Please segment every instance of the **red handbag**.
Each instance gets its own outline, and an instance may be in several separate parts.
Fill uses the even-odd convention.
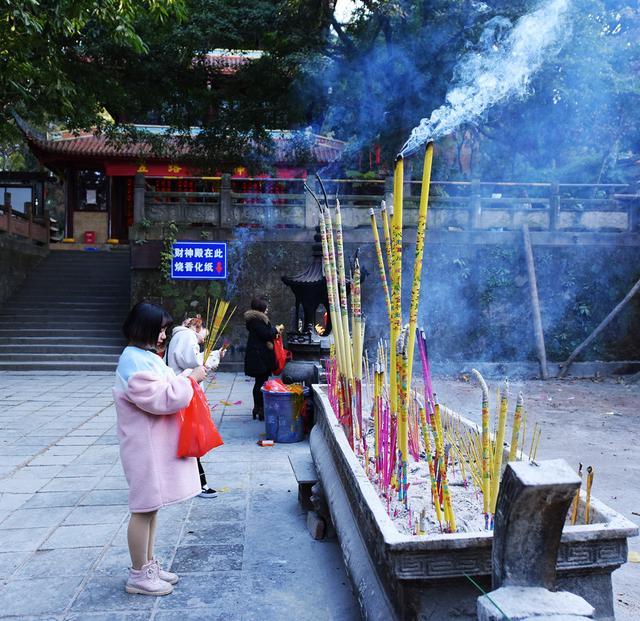
[[[201,457],[214,448],[222,445],[223,441],[213,421],[209,405],[203,390],[196,381],[189,377],[193,387],[193,396],[188,406],[180,411],[181,425],[177,453],[177,457]]]
[[[284,348],[281,336],[277,335],[273,342],[274,346],[275,363],[275,367],[273,370],[273,374],[278,375],[282,373],[287,362],[293,358],[292,352]]]

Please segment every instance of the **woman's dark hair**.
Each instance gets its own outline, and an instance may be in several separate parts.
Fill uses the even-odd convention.
[[[268,304],[265,298],[261,296],[255,296],[251,301],[251,309],[264,313],[268,306]]]
[[[129,342],[139,345],[155,347],[161,330],[171,324],[173,320],[170,314],[164,309],[158,305],[147,302],[140,302],[132,308],[124,322],[122,329],[125,336]]]

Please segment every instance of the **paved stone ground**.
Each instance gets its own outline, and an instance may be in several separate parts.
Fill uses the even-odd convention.
[[[110,374],[0,374],[0,618],[100,621],[162,621],[282,619],[353,621],[360,618],[336,542],[314,542],[307,533],[303,512],[298,508],[296,484],[287,457],[289,452],[308,450],[307,443],[261,448],[255,444],[263,425],[251,419],[251,384],[241,375],[221,373],[207,392],[226,444],[203,460],[211,486],[222,491],[216,499],[196,499],[160,510],[156,554],[182,576],[173,594],[160,598],[126,595],[123,588],[129,562],[126,544],[127,488],[119,462]],[[243,404],[226,406],[220,401],[239,401]]]
[[[594,469],[593,495],[635,523],[640,525],[640,384],[625,384],[623,380],[580,380],[511,382],[511,415],[518,390],[523,392],[527,414],[527,435],[530,439],[534,424],[540,424],[543,432],[537,459],[565,458],[574,469],[582,462],[585,470],[590,464]],[[640,563],[629,562],[613,573],[614,601],[617,621],[638,621],[640,617]],[[480,422],[481,396],[478,386],[471,382],[435,379],[433,388],[438,392],[442,402],[476,422]],[[629,539],[629,550],[640,555],[640,538]],[[499,383],[489,382],[491,404],[495,403],[495,391]],[[530,449],[527,442],[525,453]]]

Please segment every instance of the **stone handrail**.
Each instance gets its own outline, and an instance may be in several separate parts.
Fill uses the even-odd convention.
[[[34,218],[32,213],[25,215],[13,211],[9,205],[0,205],[0,231],[3,231],[10,235],[26,238],[44,245],[48,245],[49,241],[50,228],[48,215],[45,213],[44,218]]]
[[[637,232],[640,194],[629,186],[622,184],[576,184],[489,182],[474,180],[470,181],[435,181],[431,182],[429,225],[431,229],[470,231],[518,230],[527,223],[531,230],[567,232],[580,231]],[[204,223],[225,228],[242,225],[256,227],[313,228],[317,223],[317,206],[312,197],[305,193],[302,179],[233,179],[228,175],[221,175],[219,192],[171,192],[145,191],[144,184],[135,186],[141,210],[134,209],[134,213],[144,213],[147,218],[156,222],[172,220],[182,223]],[[381,199],[391,200],[389,180],[359,180],[332,179],[325,181],[333,204],[337,192],[343,211],[343,227],[350,228],[370,226],[369,209],[379,207]],[[420,181],[408,181],[405,188],[405,226],[411,227],[416,225],[420,186]],[[246,183],[251,186],[250,191],[242,191]]]

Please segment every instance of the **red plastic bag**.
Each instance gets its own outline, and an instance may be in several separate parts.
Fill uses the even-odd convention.
[[[275,367],[273,371],[274,374],[277,375],[281,374],[287,362],[293,358],[292,353],[284,348],[281,336],[276,336],[273,342],[274,346],[275,363]]]
[[[285,384],[279,379],[271,379],[264,383],[263,387],[266,391],[270,392],[291,393],[302,395],[303,393],[303,386],[300,384]]]
[[[190,378],[193,388],[193,397],[188,406],[180,411],[181,425],[177,453],[177,457],[201,457],[211,450],[223,444],[223,441],[212,419],[209,404],[202,389],[194,379]]]

